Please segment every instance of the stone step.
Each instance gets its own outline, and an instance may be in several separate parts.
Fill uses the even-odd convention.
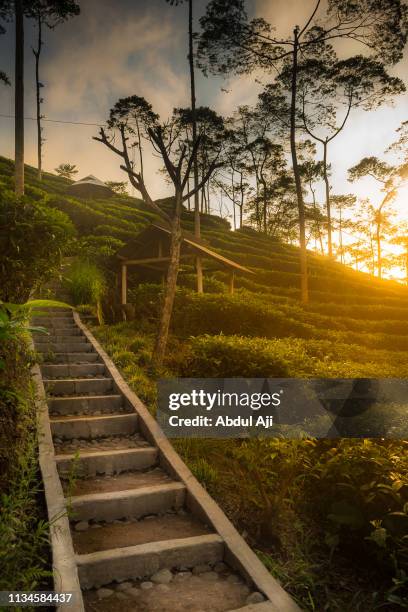
[[[186,487],[180,482],[171,482],[173,483],[143,487],[136,490],[128,490],[115,492],[94,494],[72,497],[70,501],[73,512],[74,521],[109,521],[134,518],[139,519],[148,515],[163,514],[172,510],[179,510],[184,506]],[[150,541],[147,535],[144,542]]]
[[[41,369],[43,377],[50,380],[52,379],[65,378],[93,376],[100,376],[106,373],[106,369],[103,363],[90,363],[88,364],[79,364],[81,365],[69,364],[41,365]]]
[[[187,538],[168,540],[102,551],[76,556],[79,577],[82,588],[87,589],[108,584],[114,580],[119,581],[137,577],[150,576],[162,569],[180,567],[187,567],[191,568],[200,564],[215,563],[222,561],[224,553],[224,544],[222,538],[215,534],[210,534]]]
[[[80,329],[74,324],[73,325],[61,327],[47,327],[47,330],[52,338],[54,342],[62,342],[69,341],[69,338],[78,337],[85,337]],[[34,340],[40,340],[43,338],[48,338],[43,333],[35,332],[33,335]],[[60,340],[56,340],[57,337]]]
[[[70,317],[54,318],[46,317],[32,317],[31,324],[35,326],[42,326],[47,328],[72,327],[76,325],[74,320],[72,316]]]
[[[92,439],[76,438],[65,440],[61,440],[57,437],[54,438],[54,444],[55,454],[60,455],[70,455],[76,453],[82,454],[85,453],[96,453],[130,449],[139,448],[145,448],[150,446],[148,442],[137,432],[130,434],[99,437]]]
[[[80,479],[76,479],[68,494],[68,490],[69,483],[63,482],[64,489],[67,494],[78,496],[87,495],[95,493],[108,494],[114,492],[139,489],[144,487],[170,483],[174,482],[167,473],[158,467],[154,467],[146,471],[129,471],[111,476],[102,476]]]
[[[34,336],[34,341],[36,346],[39,344],[61,344],[68,343],[69,345],[86,343],[87,341],[86,337],[80,334],[73,334],[72,332],[68,335],[62,335],[51,333],[46,335],[41,333]]]
[[[55,318],[73,318],[73,313],[72,309],[64,308],[39,308],[32,311],[32,317],[46,317],[54,319]]]
[[[223,562],[211,567],[193,568],[193,571],[163,570],[152,576],[148,576],[141,579],[128,579],[122,583],[113,582],[105,586],[100,590],[92,589],[83,592],[86,610],[102,612],[115,612],[123,608],[128,612],[224,612],[228,611],[239,612],[288,612],[287,608],[281,608],[270,603],[268,607],[258,609],[258,604],[251,605],[247,602],[255,596],[263,598],[259,592],[256,593],[245,584],[234,571]],[[196,569],[204,569],[196,574]]]
[[[123,399],[121,395],[115,395],[82,396],[53,398],[52,396],[48,400],[48,404],[51,415],[70,415],[91,414],[96,411],[100,411],[103,413],[113,413],[122,407]]]
[[[71,315],[72,317],[73,312],[71,308],[63,307],[39,307],[33,309],[32,312],[33,316],[50,316],[54,317],[55,315],[60,316],[64,316]]]
[[[138,420],[136,414],[118,414],[120,415],[65,417],[59,418],[51,417],[50,421],[52,433],[54,437],[66,440],[81,438],[93,439],[105,436],[124,435],[133,433],[137,431]]]
[[[59,317],[40,316],[32,317],[31,319],[31,323],[36,326],[40,325],[44,327],[55,327],[74,326],[76,325],[75,321],[72,315],[69,316]]]
[[[80,365],[90,363],[101,363],[101,359],[97,352],[92,352],[86,353],[72,352],[54,352],[53,354],[47,355],[45,361],[44,359],[44,364],[48,365],[61,364],[71,364]]]
[[[110,475],[119,473],[130,470],[145,470],[155,465],[158,457],[158,450],[154,447],[144,447],[113,451],[89,452],[81,452],[79,455],[73,454],[56,455],[55,457],[60,475],[65,478],[73,470],[75,475],[79,478],[89,477],[103,474]]]
[[[57,353],[66,352],[70,353],[71,352],[79,353],[86,352],[93,352],[94,350],[91,343],[86,342],[82,340],[82,342],[64,342],[60,343],[46,342],[35,342],[35,348],[38,352],[43,353],[52,352]]]
[[[102,377],[100,378],[70,379],[58,380],[43,379],[44,386],[48,394],[55,396],[62,395],[81,395],[88,393],[95,395],[103,394],[113,389],[113,382],[112,378]]]
[[[138,520],[133,518],[109,521],[90,521],[86,519],[73,524],[72,534],[75,552],[82,555],[107,550],[169,540],[182,539],[215,533],[214,531],[202,524],[197,518],[183,510],[171,511],[158,515],[149,515]],[[74,516],[75,522],[78,517]]]

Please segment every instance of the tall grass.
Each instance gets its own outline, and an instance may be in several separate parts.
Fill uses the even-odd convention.
[[[78,260],[70,268],[65,278],[65,285],[70,293],[74,305],[78,305],[89,304],[95,307],[99,324],[103,325],[103,314],[102,301],[107,291],[107,284],[103,272],[94,264],[85,260]]]
[[[37,428],[33,387],[25,378],[24,368],[22,368],[24,381],[18,381],[14,389],[0,388],[0,405],[6,408],[2,413],[4,418],[15,426],[12,440],[7,436],[2,437],[2,441],[5,445],[5,450],[12,459],[8,464],[3,463],[3,467],[6,471],[3,475],[0,497],[0,590],[34,590],[44,584],[48,577],[53,576],[50,569],[48,536],[49,526],[45,518],[45,508],[43,507],[41,478],[39,474]]]

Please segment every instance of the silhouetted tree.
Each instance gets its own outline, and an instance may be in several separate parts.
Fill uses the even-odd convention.
[[[190,89],[191,111],[192,134],[193,146],[197,138],[196,101],[195,66],[194,37],[193,26],[193,0],[165,0],[172,5],[178,5],[187,2],[188,6],[188,57],[190,76]],[[198,161],[196,158],[193,163],[194,201],[194,232],[196,237],[200,238],[201,233],[200,220],[200,214],[199,191],[197,187],[199,180]],[[197,256],[196,261],[197,287],[197,292],[203,293],[203,278],[201,257]]]
[[[248,73],[260,68],[270,71],[276,69],[280,75],[283,67],[291,76],[287,91],[290,104],[290,139],[292,163],[295,180],[299,219],[299,233],[302,301],[308,302],[307,260],[305,228],[305,209],[301,177],[299,169],[296,143],[298,98],[298,75],[299,63],[305,57],[319,57],[327,44],[340,39],[347,39],[364,46],[374,58],[386,63],[395,63],[400,60],[407,36],[407,8],[401,0],[329,0],[326,4],[318,0],[303,27],[296,25],[290,38],[276,36],[272,25],[261,18],[249,20],[244,0],[212,0],[208,3],[205,15],[200,20],[202,31],[199,46],[200,61],[204,70],[224,74],[232,72]]]
[[[349,180],[354,181],[366,176],[372,177],[381,185],[381,189],[384,195],[380,203],[377,207],[371,206],[370,210],[375,228],[375,239],[377,250],[377,273],[379,278],[381,278],[383,265],[382,258],[382,233],[385,226],[389,225],[389,211],[385,210],[390,205],[397,195],[398,190],[407,179],[408,171],[408,165],[404,164],[401,166],[392,166],[381,160],[373,156],[364,158],[357,164],[349,169]]]
[[[60,176],[64,178],[71,179],[72,179],[74,175],[78,173],[78,170],[75,164],[63,163],[62,163],[57,167],[55,168],[55,172]]]
[[[201,145],[201,137],[197,137],[190,152],[184,138],[184,132],[177,117],[172,117],[166,124],[161,124],[148,103],[141,105],[139,97],[138,107],[148,108],[149,112],[138,115],[153,148],[161,157],[174,189],[173,203],[170,212],[165,212],[151,197],[143,175],[133,166],[128,149],[133,146],[131,139],[135,134],[133,124],[135,109],[134,101],[136,96],[120,100],[111,111],[106,130],[101,128],[98,137],[94,137],[122,159],[121,167],[127,174],[130,182],[141,194],[145,203],[158,213],[160,217],[167,225],[170,231],[170,252],[165,291],[158,330],[153,353],[153,364],[157,367],[161,367],[165,353],[177,282],[182,241],[181,218],[183,203],[206,185],[217,165],[218,152],[211,161],[206,173],[196,187],[186,193],[186,188],[195,158],[199,153]],[[119,144],[115,143],[117,134],[119,138]]]
[[[24,195],[24,16],[31,18],[40,11],[42,15],[72,14],[74,7],[79,13],[79,7],[72,0],[0,0],[0,18],[4,20],[14,19],[15,23],[15,138],[15,191],[17,195]],[[37,86],[37,113],[38,109],[39,90]],[[37,47],[38,59],[41,51],[41,44],[39,50]]]
[[[404,83],[399,79],[388,75],[383,64],[377,60],[359,55],[337,62],[334,52],[326,54],[326,58],[313,59],[302,63],[299,72],[299,92],[301,99],[303,124],[307,133],[323,146],[323,176],[325,187],[328,247],[328,256],[333,256],[329,173],[328,154],[329,144],[343,131],[353,109],[359,108],[371,110],[382,105],[392,96],[397,95],[405,91]]]
[[[105,183],[111,190],[119,195],[128,195],[127,189],[127,185],[128,185],[127,181],[106,181]]]
[[[42,145],[44,141],[42,137],[41,114],[41,106],[43,102],[41,90],[44,86],[40,79],[40,57],[44,42],[43,39],[43,30],[44,26],[53,29],[59,24],[69,18],[79,14],[80,8],[78,4],[72,0],[33,0],[27,4],[26,16],[35,20],[37,27],[37,44],[32,49],[35,59],[36,100],[37,145],[38,173],[38,179],[41,180],[42,176]]]

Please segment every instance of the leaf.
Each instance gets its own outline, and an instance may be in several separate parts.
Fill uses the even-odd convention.
[[[349,526],[355,529],[361,528],[364,524],[364,517],[359,508],[346,501],[340,501],[332,504],[331,508],[332,512],[328,515],[328,519],[339,525]]]
[[[382,527],[377,527],[366,539],[373,542],[378,546],[381,548],[385,548],[386,546],[387,534],[388,536],[387,531],[386,529]]]

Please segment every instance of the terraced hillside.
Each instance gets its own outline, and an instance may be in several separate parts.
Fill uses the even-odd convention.
[[[299,301],[298,248],[272,240],[248,228],[233,233],[226,222],[214,216],[202,217],[202,234],[214,250],[250,268],[255,274],[236,277],[236,293],[232,296],[226,292],[226,274],[209,267],[205,273],[205,294],[195,294],[193,268],[183,265],[179,279],[168,355],[164,372],[153,373],[149,363],[162,287],[157,276],[130,279],[129,299],[135,306],[135,321],[96,326],[93,331],[133,389],[154,413],[156,375],[214,377],[234,376],[355,377],[408,377],[408,288],[395,282],[379,280],[315,254],[309,253],[310,305],[302,306]],[[404,607],[407,595],[408,452],[406,440],[284,440],[272,439],[243,442],[202,440],[178,441],[175,446],[199,480],[203,483],[266,565],[305,610],[396,611]],[[49,174],[38,184],[34,169],[27,168],[27,194],[65,212],[76,226],[79,239],[74,243],[71,256],[88,256],[102,268],[110,290],[113,285],[114,252],[156,217],[139,200],[128,197],[114,197],[108,200],[82,200],[66,197],[67,181]],[[395,405],[378,406],[379,419],[385,414],[393,417],[394,424],[406,419],[406,406]],[[4,158],[0,160],[0,187],[11,186],[12,164]],[[192,230],[192,215],[186,211],[183,216],[184,228]],[[105,315],[113,316],[108,306]]]
[[[259,333],[255,326],[251,333],[239,316],[234,323],[236,332],[256,336],[315,338],[321,340],[350,343],[377,350],[388,349],[405,352],[408,348],[408,288],[393,281],[379,280],[368,274],[356,271],[313,253],[309,253],[309,275],[311,302],[306,308],[299,305],[299,268],[297,247],[275,241],[249,228],[233,232],[226,221],[214,216],[202,217],[202,235],[214,250],[250,268],[256,274],[237,278],[236,285],[246,297],[249,311],[265,306],[269,325],[274,326],[274,318],[281,323],[281,327],[270,329],[269,333]],[[34,168],[26,167],[27,195],[39,200],[45,198],[48,205],[64,212],[72,219],[82,240],[98,248],[109,245],[107,252],[113,252],[157,217],[138,199],[122,196],[104,200],[85,200],[66,197],[65,190],[70,181],[51,174],[45,174],[43,182],[38,182]],[[215,281],[225,281],[224,273],[209,269],[206,276],[207,284],[205,289],[213,294],[224,290],[221,284]],[[0,186],[10,187],[13,170],[13,163],[0,157]],[[192,270],[185,266],[182,270],[179,284],[186,287],[193,286]],[[186,211],[183,216],[183,225],[188,231],[193,229],[193,215]],[[235,300],[223,295],[228,316],[234,314]],[[206,309],[211,309],[211,300],[206,295]],[[222,327],[224,323],[220,322],[220,332],[228,333]],[[189,333],[197,333],[192,328]],[[207,332],[216,332],[215,328]]]

